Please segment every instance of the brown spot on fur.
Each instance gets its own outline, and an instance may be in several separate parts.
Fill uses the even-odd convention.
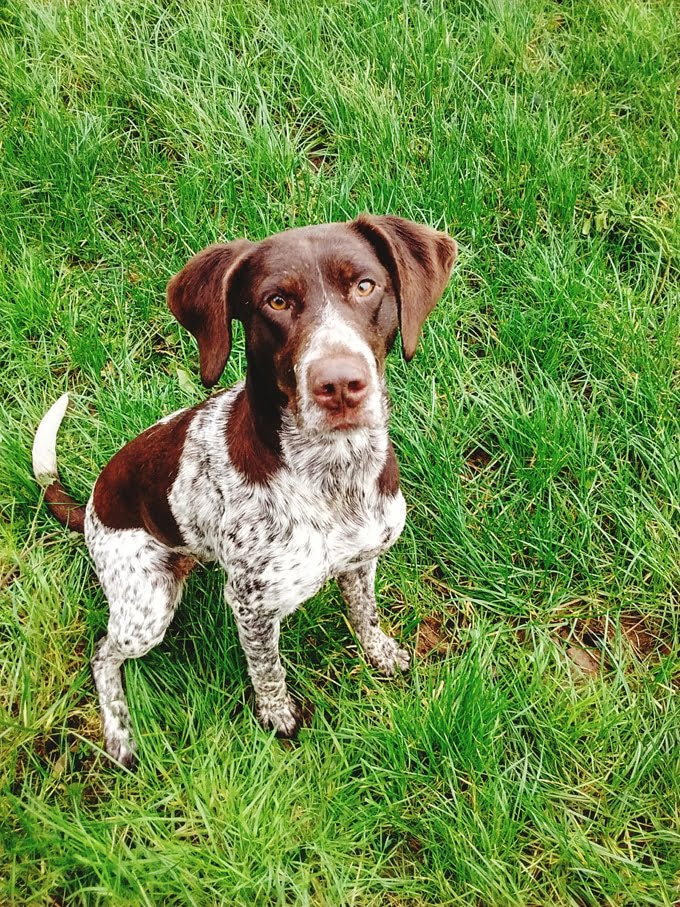
[[[227,444],[231,461],[235,467],[248,481],[265,485],[281,465],[280,454],[277,441],[278,433],[278,425],[263,425],[261,419],[256,422],[248,391],[244,388],[235,400],[230,413],[226,431]]]
[[[389,441],[386,461],[382,471],[378,479],[378,487],[381,493],[387,496],[393,497],[399,490],[399,467],[392,443]]]
[[[197,561],[190,555],[184,555],[173,552],[172,551],[169,556],[168,566],[178,581],[186,578],[197,565]]]
[[[170,508],[168,496],[176,477],[187,431],[198,407],[194,407],[165,422],[154,425],[125,446],[115,455],[101,473],[95,485],[93,499],[95,512],[103,524],[112,529],[128,529],[143,528],[162,543],[171,547],[183,546],[184,541]]]
[[[44,499],[52,513],[60,523],[73,531],[84,533],[84,526],[85,508],[72,498],[58,479],[45,488]]]

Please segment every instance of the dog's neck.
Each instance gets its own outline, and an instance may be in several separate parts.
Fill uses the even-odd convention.
[[[252,425],[252,429],[260,444],[266,448],[277,457],[281,455],[280,435],[282,423],[282,415],[286,408],[287,404],[286,398],[278,388],[274,375],[259,367],[255,363],[250,363],[247,371],[244,391],[246,404],[249,412],[249,420]]]
[[[292,413],[287,409],[283,414],[280,438],[283,463],[292,471],[304,476],[313,484],[329,492],[341,488],[367,488],[380,474],[386,460],[389,442],[387,426],[311,434],[300,430]]]

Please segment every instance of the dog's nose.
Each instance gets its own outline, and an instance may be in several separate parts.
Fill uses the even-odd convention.
[[[369,379],[368,369],[362,357],[347,355],[316,360],[309,366],[309,381],[314,399],[318,405],[332,412],[345,408],[352,409],[358,407],[367,395]]]

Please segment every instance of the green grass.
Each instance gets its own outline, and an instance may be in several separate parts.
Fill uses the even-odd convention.
[[[679,4],[633,0],[451,0],[364,0],[212,2],[14,0],[0,5],[0,505],[0,903],[10,905],[480,905],[671,905],[680,898],[680,732],[678,631],[680,460],[679,322],[680,196],[677,102],[680,51]],[[359,655],[333,585],[288,620],[282,644],[292,689],[314,713],[295,746],[283,745],[258,728],[249,706],[244,662],[216,571],[192,577],[180,612],[164,644],[125,672],[141,758],[136,775],[115,769],[104,754],[88,659],[106,621],[106,608],[82,542],[50,518],[30,473],[31,436],[45,408],[68,387],[74,399],[58,443],[62,478],[84,501],[99,470],[123,443],[163,414],[201,399],[195,347],[164,307],[164,285],[194,251],[219,238],[260,237],[290,226],[352,217],[364,210],[395,213],[448,229],[461,243],[460,265],[411,365],[392,355],[393,433],[410,514],[404,536],[379,565],[379,597],[386,626],[421,656],[407,678],[383,683]],[[243,337],[239,331],[224,383],[244,372]]]

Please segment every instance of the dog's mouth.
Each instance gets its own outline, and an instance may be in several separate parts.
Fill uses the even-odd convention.
[[[298,398],[295,408],[291,408],[299,430],[308,435],[331,437],[349,435],[356,432],[386,428],[388,419],[388,406],[386,392],[374,387],[370,393],[360,405],[350,406],[341,403],[333,407],[321,406],[312,398]]]
[[[347,411],[334,414],[325,414],[324,419],[325,424],[329,432],[350,432],[354,430],[376,427],[360,413],[353,411]]]

